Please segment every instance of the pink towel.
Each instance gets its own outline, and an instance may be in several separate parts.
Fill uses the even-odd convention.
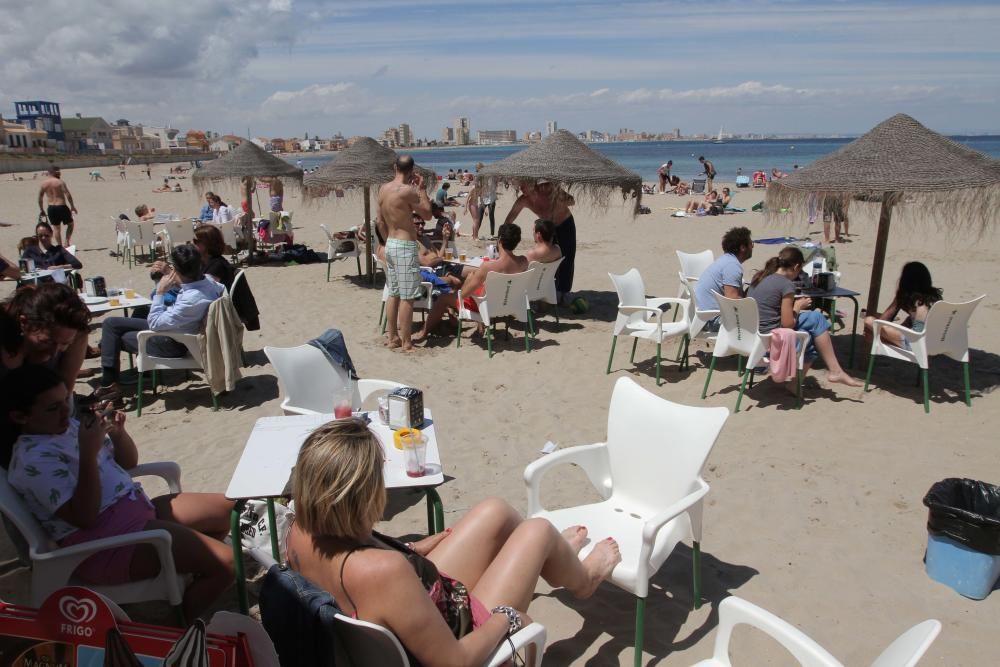
[[[787,328],[777,328],[771,331],[770,351],[770,375],[774,381],[783,383],[795,378],[797,373],[797,360],[795,331]]]

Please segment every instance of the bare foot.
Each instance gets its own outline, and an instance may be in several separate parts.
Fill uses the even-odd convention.
[[[592,551],[581,563],[588,577],[587,583],[573,594],[579,599],[586,599],[593,595],[600,583],[609,577],[617,564],[622,561],[618,543],[612,538],[607,538],[597,543]]]
[[[389,349],[393,349],[397,348],[401,346],[402,342],[400,338],[390,338],[386,340],[385,344]]]
[[[837,374],[827,373],[826,378],[829,383],[838,383],[853,387],[860,387],[864,385],[858,380],[844,373]]]
[[[423,329],[413,334],[411,339],[413,343],[419,343],[423,341],[428,335],[428,331]]]
[[[576,525],[563,530],[561,534],[567,541],[577,554],[580,552],[586,541],[588,532],[586,527],[581,525]]]
[[[410,353],[416,351],[412,343],[412,342],[402,342],[400,346],[401,351],[406,353]]]

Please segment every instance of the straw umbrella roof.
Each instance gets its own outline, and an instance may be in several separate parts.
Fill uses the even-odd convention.
[[[906,204],[907,217],[915,222],[932,221],[953,230],[964,228],[982,232],[997,222],[1000,205],[1000,162],[949,139],[927,128],[908,115],[896,114],[846,146],[787,177],[769,184],[766,196],[768,217],[774,219],[781,210],[804,209],[811,194],[815,193],[822,200],[829,195],[881,203],[867,307],[869,313],[877,310],[890,225],[894,208],[900,203]]]
[[[303,171],[274,155],[267,152],[249,140],[243,140],[240,145],[225,155],[206,164],[192,173],[192,182],[200,189],[208,186],[211,182],[222,179],[238,180],[247,177],[278,177],[289,178],[293,184],[302,185]]]
[[[487,165],[477,173],[477,182],[505,180],[520,181],[536,181],[544,179],[572,189],[582,190],[593,197],[595,201],[606,204],[614,191],[620,191],[624,199],[631,195],[635,198],[637,211],[642,191],[642,181],[639,175],[592,149],[567,130],[560,130],[551,134],[542,141],[499,161]]]
[[[881,123],[853,142],[782,179],[771,183],[767,191],[767,209],[771,215],[782,209],[803,204],[809,193],[844,194],[871,201],[880,201],[884,193],[896,193],[895,197],[924,210],[914,212],[918,218],[935,220],[951,226],[961,225],[982,228],[997,221],[996,210],[1000,203],[1000,162],[934,132],[906,114],[897,114]]]
[[[398,156],[395,151],[368,137],[360,137],[348,148],[340,152],[335,159],[324,164],[317,170],[305,176],[304,181],[307,197],[323,197],[335,190],[351,187],[359,187],[366,188],[377,187],[393,180],[394,176],[393,165]],[[418,166],[417,170],[421,173],[428,188],[432,187],[436,177],[433,171]]]

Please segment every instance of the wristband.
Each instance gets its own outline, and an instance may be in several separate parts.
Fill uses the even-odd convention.
[[[508,635],[512,635],[522,628],[523,621],[519,612],[511,606],[505,605],[498,605],[491,610],[491,614],[503,614],[507,619],[509,626]]]

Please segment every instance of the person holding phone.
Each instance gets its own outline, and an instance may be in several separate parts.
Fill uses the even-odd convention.
[[[102,538],[155,529],[169,531],[177,571],[195,578],[184,592],[183,607],[187,618],[195,618],[232,584],[234,571],[232,549],[221,541],[227,533],[233,503],[221,494],[197,493],[168,494],[151,500],[127,471],[138,464],[138,449],[125,427],[126,414],[101,403],[79,421],[71,416],[69,392],[57,373],[43,366],[23,366],[9,374],[2,389],[3,405],[18,432],[7,473],[8,481],[53,541],[64,548]],[[113,585],[155,577],[161,567],[155,550],[150,545],[132,545],[105,550],[86,558],[75,570],[76,577],[96,585]]]

